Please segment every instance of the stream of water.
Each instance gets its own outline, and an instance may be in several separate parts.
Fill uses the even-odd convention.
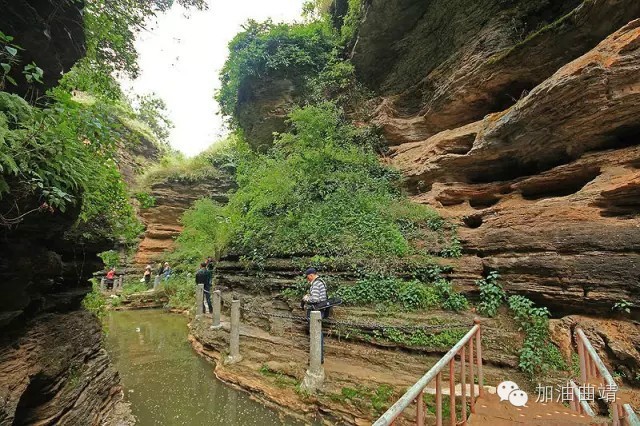
[[[274,411],[249,398],[247,394],[229,387],[217,379],[213,372],[213,365],[203,359],[194,352],[187,340],[187,322],[184,317],[156,310],[110,312],[107,320],[108,330],[106,345],[114,363],[121,376],[127,401],[131,403],[132,410],[137,419],[137,425],[223,425],[227,426],[276,425],[302,425],[295,420],[281,417]]]

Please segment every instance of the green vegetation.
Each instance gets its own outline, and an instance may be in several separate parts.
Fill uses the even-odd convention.
[[[192,309],[195,305],[195,282],[191,273],[183,273],[181,274],[173,274],[167,281],[163,281],[163,287],[168,299],[167,307],[175,309]]]
[[[49,107],[41,109],[33,107],[16,95],[0,92],[0,199],[6,197],[17,201],[16,206],[24,206],[23,210],[14,211],[11,216],[1,216],[0,223],[7,225],[17,223],[29,214],[59,211],[63,213],[71,206],[80,207],[79,223],[82,236],[98,236],[135,238],[140,230],[140,225],[129,202],[128,194],[113,158],[115,147],[114,133],[118,132],[118,124],[111,114],[108,105],[97,102],[91,106],[83,105],[73,100],[70,95],[60,91],[54,91],[53,103]]]
[[[266,377],[273,378],[276,386],[281,388],[292,387],[297,387],[301,384],[296,378],[286,375],[278,371],[271,369],[267,364],[263,364],[259,370],[260,374]]]
[[[622,313],[630,314],[631,313],[631,309],[634,305],[632,303],[626,300],[623,299],[618,302],[617,302],[613,305],[612,310]]]
[[[155,206],[156,204],[156,198],[150,194],[146,192],[139,192],[134,195],[137,200],[139,201],[141,210],[142,209],[147,209]]]
[[[158,163],[148,168],[138,180],[137,186],[139,191],[143,193],[150,191],[155,184],[166,182],[177,182],[190,183],[214,179],[222,176],[222,172],[233,172],[237,166],[237,137],[233,135],[226,139],[216,143],[206,150],[195,157],[188,158],[178,152],[168,152]]]
[[[372,410],[375,415],[380,415],[386,411],[393,401],[394,393],[394,389],[387,384],[383,384],[374,389],[364,386],[358,386],[355,388],[343,387],[340,394],[332,394],[328,397],[335,402],[348,403],[356,407],[361,410]]]
[[[435,332],[429,332],[422,330],[417,330],[410,332],[392,328],[387,328],[380,332],[374,332],[375,337],[380,338],[406,346],[415,347],[420,347],[429,348],[435,350],[448,350],[460,340],[465,335],[468,330],[459,330],[453,329]]]
[[[279,136],[273,149],[267,154],[251,153],[241,141],[237,140],[238,162],[236,177],[238,190],[231,195],[228,205],[221,207],[209,200],[200,201],[184,216],[185,231],[178,241],[178,251],[191,258],[213,253],[235,252],[257,262],[270,257],[303,255],[309,253],[330,257],[347,257],[355,263],[359,260],[371,263],[372,258],[392,259],[415,254],[428,255],[431,248],[439,253],[441,247],[421,247],[419,242],[424,239],[455,238],[432,209],[411,203],[401,192],[398,172],[381,165],[371,146],[377,139],[371,133],[355,127],[344,120],[339,109],[331,104],[326,103],[294,110],[290,117],[292,130]]]
[[[149,289],[145,283],[135,279],[128,281],[123,282],[122,292],[121,290],[122,295],[126,296],[137,293],[145,292]]]
[[[497,313],[500,306],[506,301],[507,297],[505,292],[500,284],[498,283],[499,275],[497,271],[491,271],[486,278],[476,281],[476,283],[480,288],[480,298],[481,302],[478,306],[478,312],[483,315],[494,317]]]
[[[106,303],[104,298],[101,293],[100,289],[100,285],[94,278],[92,281],[92,291],[86,295],[82,302],[83,307],[87,310],[95,315],[101,322],[105,316],[107,312]]]
[[[539,375],[544,374],[551,369],[567,369],[566,363],[558,349],[551,341],[549,333],[549,312],[547,308],[537,308],[532,301],[522,296],[511,296],[508,300],[508,304],[520,329],[525,332],[525,339],[523,347],[520,352],[520,358],[519,367],[531,377],[535,377]]]
[[[306,24],[274,24],[270,21],[262,23],[250,20],[229,44],[230,55],[220,74],[221,88],[215,96],[220,105],[222,114],[235,118],[239,100],[250,97],[253,82],[267,78],[286,78],[294,81],[298,86],[303,87],[308,78],[321,72],[335,56],[333,35],[326,24],[318,21]]]
[[[114,250],[110,250],[103,252],[99,253],[98,255],[103,262],[105,269],[108,269],[112,267],[116,267],[120,265],[120,257],[119,253]]]
[[[454,291],[450,283],[441,279],[431,284],[426,284],[416,280],[406,282],[398,278],[388,277],[371,276],[357,281],[355,285],[348,285],[342,286],[336,291],[336,295],[342,298],[345,305],[373,305],[383,302],[390,304],[396,304],[407,310],[425,310],[439,307],[455,311],[460,311],[468,308],[468,302],[462,295]]]

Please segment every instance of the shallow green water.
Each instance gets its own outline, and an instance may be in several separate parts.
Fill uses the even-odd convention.
[[[134,311],[111,312],[107,320],[108,325],[107,348],[121,376],[125,389],[125,394],[140,425],[249,425],[296,425],[303,424],[291,419],[281,419],[276,412],[250,399],[247,394],[227,386],[215,378],[212,365],[197,355],[187,341],[186,318],[156,310]]]

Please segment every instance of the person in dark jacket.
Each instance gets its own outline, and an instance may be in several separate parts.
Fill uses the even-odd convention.
[[[200,265],[200,269],[196,272],[195,279],[196,285],[200,284],[204,284],[204,298],[209,311],[207,312],[212,313],[213,308],[211,298],[211,286],[212,276],[211,272],[206,269],[206,263],[202,262]]]

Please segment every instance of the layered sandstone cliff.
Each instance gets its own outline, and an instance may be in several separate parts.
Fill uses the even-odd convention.
[[[584,1],[577,5],[562,1],[548,11],[562,15],[558,19],[514,43],[505,38],[508,14],[502,9],[469,29],[469,21],[458,28],[456,19],[435,19],[435,3],[405,1],[395,14],[376,1],[370,2],[352,57],[362,77],[382,87],[383,97],[374,119],[382,127],[391,151],[388,161],[402,171],[415,201],[432,205],[444,215],[458,221],[465,254],[478,277],[490,270],[499,270],[509,293],[524,294],[550,308],[554,315],[576,312],[610,314],[613,304],[623,299],[636,303],[640,292],[640,220],[640,175],[638,171],[640,160],[640,22],[640,4],[632,1]],[[411,68],[421,46],[439,46],[439,42],[448,48],[422,61],[423,68]],[[387,61],[387,67],[373,67],[372,57]],[[460,282],[469,291],[476,290],[465,280]],[[411,25],[398,26],[411,16]],[[382,20],[389,31],[379,30]],[[422,7],[420,15],[408,12]]]
[[[162,260],[162,254],[172,248],[176,237],[180,234],[183,228],[180,222],[183,213],[197,200],[203,198],[210,198],[221,203],[226,203],[228,199],[228,192],[236,185],[230,175],[222,175],[217,178],[209,178],[194,182],[169,179],[152,185],[149,193],[156,199],[156,205],[152,208],[140,210],[140,215],[145,225],[145,233],[138,247],[134,261],[135,267],[140,268],[156,261]]]

